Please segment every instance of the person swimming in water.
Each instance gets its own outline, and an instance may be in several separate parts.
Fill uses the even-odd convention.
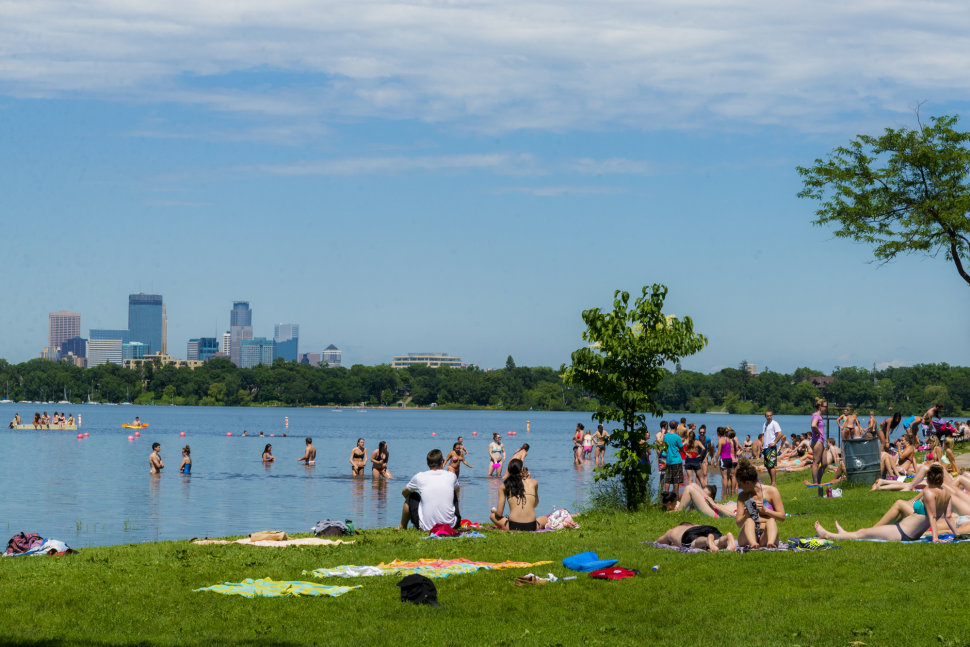
[[[181,451],[183,457],[179,467],[179,472],[188,476],[191,472],[192,462],[190,455],[190,446],[186,445]]]
[[[275,461],[275,458],[272,454],[272,444],[265,444],[264,450],[262,454],[262,462],[265,464],[271,463]]]
[[[358,438],[355,446],[352,450],[349,459],[349,461],[352,466],[352,475],[355,477],[364,475],[364,468],[367,461],[367,456],[365,446],[365,442],[363,438]]]
[[[308,436],[305,440],[306,444],[305,454],[297,462],[303,462],[307,466],[315,465],[316,450],[312,443],[312,438]]]

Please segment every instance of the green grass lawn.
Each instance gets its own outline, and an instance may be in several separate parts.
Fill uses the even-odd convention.
[[[73,556],[14,558],[0,560],[0,643],[24,645],[96,644],[105,645],[153,644],[562,645],[970,645],[970,620],[965,609],[963,577],[970,563],[970,544],[920,545],[842,542],[839,550],[794,553],[684,554],[640,545],[682,520],[713,524],[725,531],[734,531],[732,520],[708,520],[695,512],[666,514],[653,509],[632,514],[602,510],[580,516],[580,530],[531,534],[487,532],[487,539],[427,541],[416,531],[368,530],[352,546],[269,548],[242,546],[196,546],[184,541],[85,549]],[[253,599],[192,591],[199,587],[251,578],[315,580],[301,572],[319,567],[429,557],[554,562],[532,570],[540,574],[574,575],[561,566],[562,557],[590,549],[641,572],[640,577],[619,581],[597,581],[581,573],[574,581],[519,588],[512,581],[527,570],[491,571],[436,580],[441,608],[401,604],[395,577],[322,580],[332,584],[360,584],[364,587],[337,598]],[[849,530],[875,522],[899,494],[844,487],[843,498],[821,499],[801,485],[802,473],[779,478],[789,517],[782,525],[782,537],[812,535],[815,518],[830,526],[836,517]]]

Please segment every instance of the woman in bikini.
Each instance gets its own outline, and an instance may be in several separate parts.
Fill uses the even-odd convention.
[[[365,447],[365,442],[363,438],[358,438],[357,442],[350,455],[349,461],[352,466],[352,476],[356,477],[363,476],[365,465],[367,461],[367,455]]]
[[[943,490],[944,469],[941,465],[935,464],[930,466],[926,476],[927,487],[923,491],[921,511],[914,503],[914,512],[906,516],[898,522],[888,525],[879,525],[854,531],[846,531],[835,521],[836,532],[827,531],[817,520],[814,525],[818,536],[825,539],[879,539],[889,541],[917,541],[929,529],[934,543],[939,542],[936,520],[943,518],[953,535],[958,533],[951,517],[951,495]]]
[[[447,456],[445,462],[448,470],[456,475],[456,477],[460,476],[460,467],[462,463],[472,470],[473,467],[466,462],[464,454],[461,449],[461,443],[455,442],[451,451]]]
[[[593,437],[589,430],[585,430],[583,437],[583,456],[584,462],[592,460],[592,454],[594,442]]]
[[[886,418],[880,423],[877,431],[877,435],[879,439],[882,451],[884,452],[888,450],[891,433],[900,425],[901,415],[898,411],[890,418]]]
[[[499,491],[498,504],[492,511],[489,519],[499,528],[503,530],[533,531],[545,527],[546,517],[537,517],[535,511],[539,501],[537,481],[529,476],[521,461],[517,459],[510,459],[508,467],[508,475]],[[506,504],[510,507],[508,517],[503,516]]]
[[[506,457],[504,446],[502,442],[502,438],[500,434],[494,432],[492,441],[489,446],[489,455],[491,463],[489,472],[489,476],[493,476],[497,477],[501,475],[501,469]]]
[[[574,464],[577,465],[582,465],[583,460],[582,457],[582,453],[583,437],[585,432],[583,423],[578,423],[573,435],[573,442]]]
[[[953,452],[953,448],[955,443],[953,437],[946,437],[943,442],[943,454],[941,458],[941,462],[950,474],[952,476],[956,476],[959,472],[956,462],[955,456]]]
[[[738,546],[767,547],[776,547],[778,539],[778,523],[785,520],[784,505],[777,487],[760,484],[755,466],[747,460],[742,460],[736,470],[739,492],[735,518],[739,531]]]
[[[272,444],[266,444],[263,451],[262,456],[262,462],[265,464],[271,463],[275,461],[275,457],[271,453],[272,448]]]
[[[372,472],[372,478],[377,479],[381,478],[388,479],[393,477],[387,468],[387,463],[389,458],[389,454],[386,441],[380,441],[378,449],[373,452],[371,456]]]
[[[594,435],[595,448],[594,453],[594,465],[603,465],[605,459],[606,445],[609,434],[604,429],[603,425],[599,423],[597,430]]]
[[[702,453],[705,451],[702,445],[696,440],[694,430],[687,431],[687,440],[684,445],[684,450],[685,456],[684,462],[685,474],[688,486],[699,483],[698,473],[701,468],[701,463],[703,459]]]
[[[827,402],[821,398],[816,398],[815,403],[816,410],[811,419],[811,436],[810,445],[812,453],[812,473],[813,483],[817,485],[822,484],[822,478],[829,464],[826,459],[825,424],[824,416],[827,410]],[[818,496],[824,496],[822,488],[818,487]]]

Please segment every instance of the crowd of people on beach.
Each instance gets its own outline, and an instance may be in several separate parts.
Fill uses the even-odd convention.
[[[831,485],[847,476],[841,445],[828,432],[827,403],[819,398],[807,432],[784,434],[772,411],[765,411],[761,433],[740,443],[736,431],[729,426],[718,427],[710,438],[704,423],[698,427],[684,419],[660,422],[658,431],[641,442],[641,461],[650,461],[656,451],[662,509],[670,512],[693,509],[710,518],[732,518],[737,530],[725,533],[711,525],[684,523],[674,527],[658,539],[658,543],[713,550],[778,546],[780,524],[786,519],[785,504],[777,487],[777,473],[811,469],[812,479],[803,482],[823,497],[823,485]],[[916,499],[896,501],[873,527],[850,531],[835,522],[833,531],[816,522],[817,535],[824,539],[873,539],[911,541],[928,532],[934,541],[944,532],[970,532],[970,475],[958,469],[953,451],[955,441],[970,439],[970,422],[942,423],[938,404],[923,414],[904,418],[898,413],[880,422],[872,415],[864,428],[853,410],[844,410],[836,421],[842,442],[859,439],[879,441],[881,475],[872,490],[918,491]],[[447,453],[435,448],[425,457],[429,469],[413,476],[404,487],[400,529],[413,525],[427,531],[441,523],[456,527],[461,523],[458,501],[460,468],[473,469],[461,435]],[[537,530],[551,523],[549,515],[538,515],[539,485],[525,464],[530,447],[526,442],[507,459],[501,433],[495,433],[488,447],[488,476],[502,479],[496,504],[490,511],[489,521],[502,530]],[[390,480],[388,442],[382,441],[370,453],[361,437],[350,451],[349,460],[352,477],[364,477],[369,460],[373,479]],[[604,463],[609,436],[601,424],[593,434],[580,422],[571,436],[573,464]],[[307,436],[303,455],[297,460],[308,467],[316,464],[316,448]],[[160,446],[155,442],[149,461],[152,475],[162,472]],[[191,473],[191,448],[184,446],[179,472]],[[265,465],[275,462],[272,444],[266,444],[260,458]],[[709,479],[714,472],[720,476],[722,498],[718,500],[718,489]],[[828,470],[834,470],[830,483],[822,483]],[[894,441],[892,437],[902,424],[902,436]]]
[[[662,421],[654,439],[662,493],[660,506],[668,512],[693,509],[713,518],[732,517],[737,524],[737,538],[710,525],[679,524],[660,537],[658,543],[715,551],[747,546],[774,547],[778,540],[778,524],[785,519],[784,504],[775,483],[778,470],[791,471],[812,469],[812,480],[803,483],[823,496],[822,479],[828,469],[835,470],[830,485],[847,476],[843,455],[834,438],[828,437],[826,425],[827,402],[818,398],[809,431],[785,436],[771,411],[766,411],[763,429],[749,449],[737,442],[737,434],[729,427],[717,428],[717,441],[708,438],[704,425],[697,429],[683,418],[678,421]],[[943,406],[938,403],[922,414],[903,419],[899,412],[879,423],[871,411],[867,425],[863,428],[855,411],[846,408],[836,421],[841,440],[877,440],[880,447],[880,479],[872,486],[873,490],[919,491],[913,500],[898,499],[874,526],[849,532],[836,521],[832,532],[816,521],[815,528],[821,539],[875,539],[893,541],[913,541],[928,533],[932,541],[939,541],[939,533],[970,533],[970,474],[957,467],[953,449],[956,441],[970,439],[970,421],[954,423],[938,420]],[[709,464],[720,471],[723,501],[717,502],[717,488],[707,482]],[[902,435],[897,441],[890,438],[902,423]],[[758,469],[765,471],[768,483],[759,478]],[[649,461],[650,445],[645,443],[644,456]]]

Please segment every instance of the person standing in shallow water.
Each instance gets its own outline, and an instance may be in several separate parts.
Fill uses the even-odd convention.
[[[316,450],[312,443],[312,438],[310,437],[305,438],[306,446],[304,456],[297,460],[301,462],[308,466],[315,465]]]
[[[152,452],[149,459],[150,467],[150,474],[160,474],[162,469],[164,468],[164,464],[160,456],[160,443],[156,442],[152,444]]]
[[[350,455],[349,461],[352,466],[352,475],[356,477],[359,476],[363,476],[365,465],[367,461],[367,455],[365,447],[365,442],[363,438],[358,438],[357,442]]]

